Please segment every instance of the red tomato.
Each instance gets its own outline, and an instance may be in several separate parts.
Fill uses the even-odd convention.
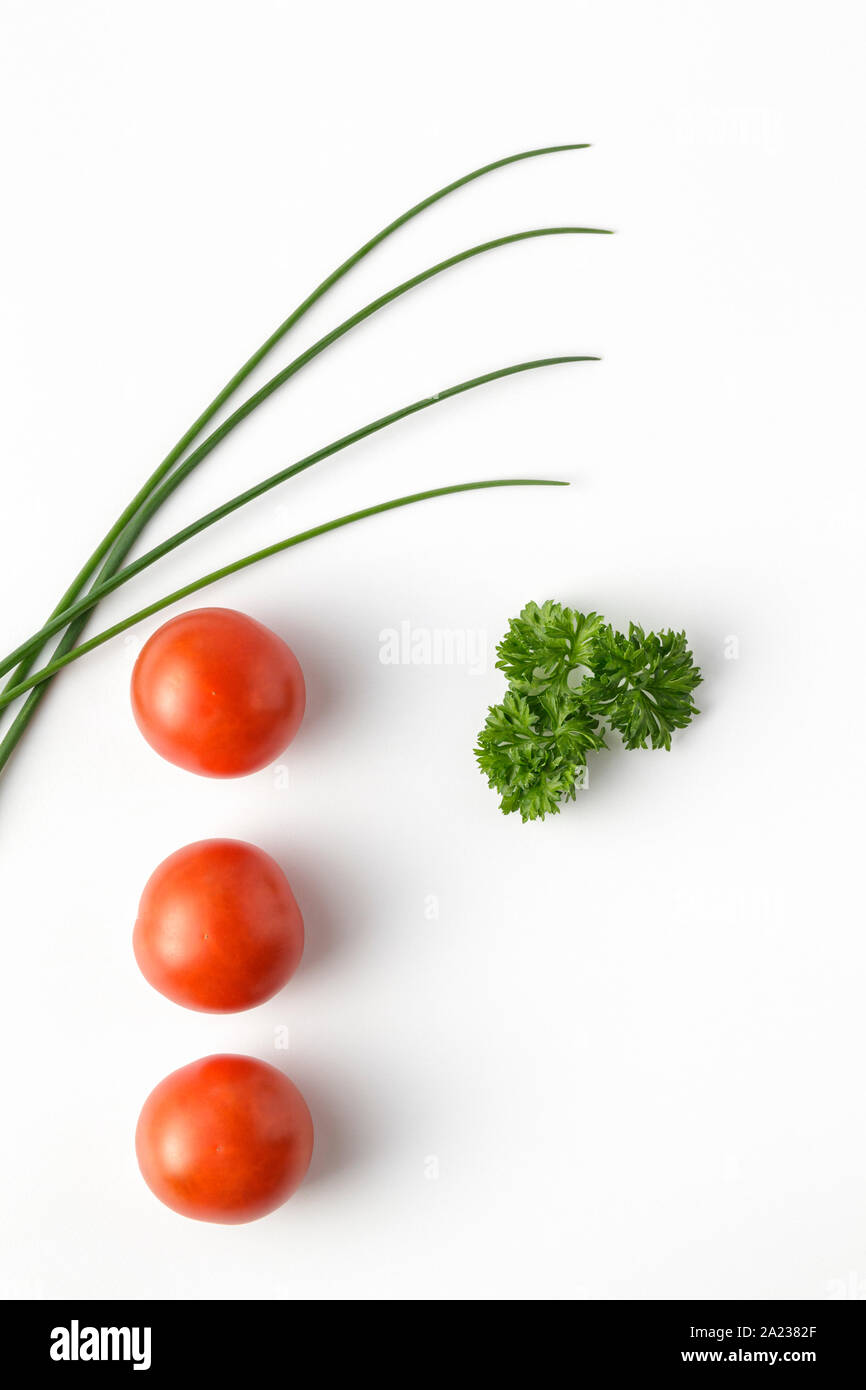
[[[223,1054],[210,1056],[180,1068],[158,1084],[144,1103],[136,1130],[136,1152],[141,1173],[154,1195],[178,1214],[204,1221],[234,1224],[255,1220],[278,1208],[299,1186],[308,1170],[313,1148],[313,1124],[307,1105],[295,1085],[277,1068],[246,1056]]]
[[[204,1012],[233,1012],[251,1008],[271,997],[285,985],[300,961],[304,943],[303,919],[288,882],[279,865],[261,849],[242,841],[216,839],[197,842],[173,853],[155,870],[144,889],[133,934],[133,946],[138,966],[151,985],[175,1003]]]
[[[288,745],[300,725],[305,705],[305,687],[300,665],[285,642],[262,624],[234,610],[210,608],[191,611],[168,621],[144,645],[133,670],[131,694],[134,717],[147,742],[167,760],[190,771],[213,777],[236,777],[255,772],[274,760]]]

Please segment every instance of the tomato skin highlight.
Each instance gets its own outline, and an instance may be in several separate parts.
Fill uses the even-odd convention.
[[[154,1088],[143,1105],[134,1139],[141,1174],[154,1195],[172,1210],[191,1219],[226,1224],[238,1224],[255,1220],[279,1208],[302,1183],[312,1156],[314,1137],[312,1117],[299,1089],[277,1068],[252,1058],[233,1054],[218,1054],[195,1061],[170,1074]]]
[[[135,663],[131,683],[131,700],[135,722],[149,745],[166,760],[189,771],[217,779],[245,776],[268,765],[285,750],[301,723],[305,706],[305,685],[300,665],[290,648],[277,634],[248,616],[230,609],[209,608],[190,611],[168,621],[149,638]]]
[[[157,867],[144,888],[133,933],[133,950],[142,975],[157,990],[178,1005],[201,1012],[226,1013],[251,1009],[283,989],[299,964],[304,946],[304,922],[287,878],[276,861],[256,846],[237,840],[213,839],[194,843],[173,853]]]

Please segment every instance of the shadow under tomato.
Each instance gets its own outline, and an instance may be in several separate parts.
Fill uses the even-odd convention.
[[[363,1095],[357,1084],[357,1079],[348,1074],[324,1078],[321,1074],[303,1066],[294,1066],[285,1069],[304,1096],[312,1115],[315,1135],[313,1157],[302,1187],[306,1190],[325,1182],[330,1183],[348,1171],[354,1176],[360,1168],[369,1163],[374,1153],[382,1148],[382,1126],[375,1112],[375,1098]]]
[[[345,698],[346,684],[340,682],[338,669],[335,662],[333,641],[323,640],[322,632],[300,621],[293,621],[292,615],[283,611],[256,613],[257,618],[288,643],[300,663],[306,688],[306,706],[303,720],[296,738],[306,744],[313,744],[338,717]]]
[[[293,841],[287,845],[285,836],[263,838],[260,846],[276,860],[286,874],[303,917],[305,938],[304,953],[295,975],[286,988],[290,990],[326,962],[332,967],[337,956],[341,968],[365,934],[365,924],[374,920],[377,887],[371,876],[369,884],[365,882],[356,861],[346,862],[331,854],[321,855],[312,850],[308,842]]]

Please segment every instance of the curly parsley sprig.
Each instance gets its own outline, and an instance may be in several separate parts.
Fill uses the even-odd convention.
[[[585,614],[548,600],[543,604],[528,603],[497,646],[497,665],[509,679],[509,690],[501,704],[490,707],[474,753],[490,786],[500,794],[502,813],[519,812],[524,822],[559,812],[560,802],[574,799],[590,753],[606,747],[603,723],[620,733],[626,748],[670,748],[672,731],[685,727],[698,712],[691,694],[702,679],[683,632],[648,633],[632,622],[625,636],[596,613]]]
[[[507,676],[511,689],[526,695],[539,695],[547,691],[562,693],[568,688],[568,678],[573,671],[589,665],[594,643],[604,624],[603,618],[594,612],[585,615],[548,600],[540,607],[534,603],[527,604],[518,617],[510,622],[508,631],[497,648],[498,660],[496,664]]]
[[[581,706],[573,695],[548,693],[530,697],[509,690],[501,705],[491,707],[484,727],[478,737],[477,759],[491,786],[501,793],[503,813],[519,811],[524,821],[558,812],[558,801],[574,798],[579,773],[586,765],[587,752],[606,747],[598,720]]]
[[[592,673],[581,684],[581,697],[587,707],[621,733],[628,749],[651,747],[670,749],[672,731],[688,725],[697,710],[691,693],[701,681],[701,671],[694,666],[692,652],[687,648],[685,632],[645,633],[640,626],[630,623],[627,637],[605,624],[596,639],[591,666]]]

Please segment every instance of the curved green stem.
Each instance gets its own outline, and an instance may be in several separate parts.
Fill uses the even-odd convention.
[[[381,309],[432,278],[470,259],[510,244],[541,237],[582,234],[608,235],[605,229],[568,226],[532,229],[499,237],[455,254],[415,275],[379,296],[324,335],[257,390],[202,442],[147,499],[126,528],[109,555],[105,565],[120,563],[149,519],[220,442],[248,416],[303,368],[330,346]]]
[[[12,669],[35,647],[41,648],[50,637],[73,620],[90,610],[105,597],[159,560],[211,526],[284,482],[327,458],[407,417],[480,386],[517,374],[556,365],[600,360],[594,357],[572,355],[535,360],[508,366],[471,379],[414,402],[357,429],[324,446],[225,502],[168,538],[106,580],[94,586],[80,599],[48,623],[0,663],[0,676]]]
[[[49,680],[61,669],[123,632],[185,598],[223,579],[276,554],[353,523],[388,511],[435,498],[469,491],[512,486],[568,486],[565,481],[544,479],[494,479],[451,485],[400,497],[353,512],[311,528],[255,552],[218,569],[158,600],[91,638],[63,656],[54,659],[38,672],[0,696],[1,708],[28,690]]]
[[[137,513],[152,492],[170,473],[194,439],[273,347],[322,295],[357,263],[390,235],[421,212],[452,192],[493,171],[525,159],[589,147],[585,143],[571,143],[522,152],[485,165],[452,182],[409,209],[361,247],[317,287],[248,360],[192,425],[129,505],[66,592],[52,616],[57,616],[75,601],[102,562],[97,583],[110,578],[120,567],[145,522],[135,528],[132,524]],[[4,768],[49,687],[41,681],[30,693],[0,743],[0,772]],[[88,614],[81,614],[66,630],[54,653],[54,660],[62,661],[73,649],[88,621]],[[12,676],[3,693],[8,693],[33,667],[41,649],[34,647]]]
[[[286,381],[327,347],[374,313],[418,285],[464,261],[505,245],[540,237],[577,234],[608,235],[607,229],[580,227],[553,227],[527,230],[491,240],[450,257],[420,273],[380,296],[320,339],[250,397],[154,490],[127,524],[113,545],[97,577],[97,585],[110,578],[120,567],[147,521],[171,494],[224,437]],[[45,689],[41,682],[39,690],[32,695],[18,713],[0,745],[0,771],[4,767],[33,715]],[[87,621],[86,614],[68,627],[54,654],[55,659],[61,659],[74,647]],[[38,652],[36,648],[22,663],[2,692],[5,697],[14,688],[24,689],[20,679],[33,665]],[[0,702],[0,710],[11,701],[5,699]]]
[[[486,164],[455,180],[423,199],[391,222],[344,261],[307,296],[247,360],[187,430],[128,505],[78,573],[52,613],[52,618],[64,611],[80,594],[151,492],[170,472],[192,442],[268,354],[319,299],[356,265],[391,235],[421,213],[442,199],[479,178],[514,163],[551,154],[588,148],[587,143],[570,143],[520,152]],[[35,710],[35,701],[10,730],[7,738],[15,735],[16,742]],[[30,669],[39,653],[35,651],[15,676],[20,677]]]

